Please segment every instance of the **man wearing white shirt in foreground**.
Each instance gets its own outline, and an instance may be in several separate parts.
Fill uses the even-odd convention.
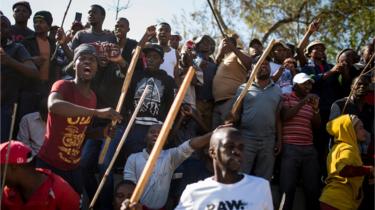
[[[214,170],[214,176],[187,186],[182,195],[176,210],[216,210],[221,209],[244,210],[272,210],[273,208],[271,192],[269,182],[265,179],[240,173],[241,164],[243,157],[244,144],[239,130],[229,127],[224,127],[216,130],[213,134],[210,140],[209,154],[213,160]]]

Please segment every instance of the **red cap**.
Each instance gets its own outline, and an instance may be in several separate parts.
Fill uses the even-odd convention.
[[[7,163],[10,164],[23,164],[28,163],[32,161],[32,157],[31,150],[29,147],[18,141],[12,140],[9,141],[1,144],[0,145],[0,164],[5,164],[7,152],[9,146],[10,150],[9,155]]]

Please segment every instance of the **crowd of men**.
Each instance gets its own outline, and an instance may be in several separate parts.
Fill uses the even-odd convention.
[[[88,7],[88,22],[85,26],[77,19],[68,31],[53,25],[53,15],[47,11],[33,12],[28,1],[18,1],[12,7],[15,25],[1,13],[1,136],[0,156],[2,181],[1,207],[5,209],[87,209],[112,158],[131,117],[147,86],[148,92],[113,169],[109,175],[94,207],[99,210],[140,209],[271,209],[278,208],[282,199],[282,209],[293,209],[297,186],[302,187],[305,195],[304,204],[306,210],[353,209],[373,209],[374,183],[374,52],[375,38],[358,52],[349,48],[338,51],[334,66],[327,59],[325,42],[308,40],[319,28],[319,20],[310,24],[304,37],[297,46],[278,39],[255,75],[254,83],[246,90],[246,84],[266,45],[257,39],[251,40],[248,49],[241,47],[239,38],[235,33],[217,43],[210,35],[192,34],[192,39],[180,44],[182,37],[165,22],[147,27],[139,42],[126,36],[131,24],[124,16],[118,19],[112,29],[106,30],[102,27],[106,12],[102,6],[94,4]],[[191,66],[197,69],[166,143],[157,161],[153,172],[138,203],[130,203],[129,199],[137,184],[180,86]],[[133,54],[137,46],[142,48],[120,113],[116,108]],[[231,112],[233,104],[244,90],[246,94],[236,113]],[[98,163],[106,137],[111,139],[103,161]],[[26,26],[31,16],[35,30]],[[122,180],[118,183],[114,178],[114,174],[121,174]],[[113,128],[111,121],[118,121]]]

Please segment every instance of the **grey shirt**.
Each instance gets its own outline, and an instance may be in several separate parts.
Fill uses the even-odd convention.
[[[32,154],[33,156],[37,155],[40,149],[44,142],[44,138],[46,129],[46,124],[42,119],[39,112],[34,112],[26,115],[22,117],[22,118],[19,125],[19,130],[17,135],[17,139],[27,145],[32,149]]]
[[[194,150],[190,145],[190,141],[187,141],[177,147],[162,151],[158,159],[155,167],[150,177],[140,201],[141,204],[145,205],[149,208],[155,209],[162,208],[166,203],[172,177],[175,170],[180,164],[192,154]],[[137,183],[140,177],[148,159],[149,155],[145,149],[141,152],[130,155],[126,163],[124,170],[124,180],[128,180]]]
[[[276,116],[277,108],[280,102],[282,94],[280,88],[271,81],[269,85],[268,85],[263,89],[258,86],[256,82],[253,83],[246,95],[243,101],[241,115],[241,131],[244,137],[257,140],[268,139],[274,139],[276,131]],[[242,84],[238,89],[235,98],[236,99],[240,94],[245,87],[246,84]]]
[[[114,34],[108,31],[104,31],[99,33],[94,32],[90,29],[85,29],[87,30],[82,30],[76,33],[71,42],[71,49],[73,50],[81,44],[84,43],[101,42],[118,43]]]

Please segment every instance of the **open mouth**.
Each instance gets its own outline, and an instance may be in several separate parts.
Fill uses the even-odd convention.
[[[86,66],[88,67],[84,67],[83,72],[83,73],[87,75],[87,74],[91,74],[91,72],[92,72],[90,67]]]

